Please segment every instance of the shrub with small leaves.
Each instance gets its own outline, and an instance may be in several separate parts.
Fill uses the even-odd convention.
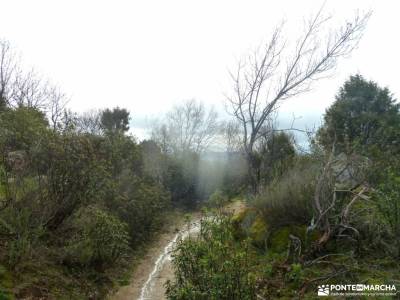
[[[213,194],[212,193],[206,203],[207,205],[207,206],[215,208],[220,208],[225,205],[228,201],[229,200],[228,198],[221,190],[217,189]]]
[[[312,219],[312,202],[315,186],[315,181],[318,166],[312,162],[304,162],[291,169],[280,178],[274,181],[270,184],[258,195],[254,199],[250,201],[250,206],[254,208],[261,213],[270,226],[278,228],[282,226],[294,224],[305,224]]]
[[[196,238],[189,238],[179,243],[173,257],[174,257],[173,264],[175,271],[175,278],[174,282],[167,282],[167,295],[168,299],[179,300],[187,299],[242,300],[256,299],[256,277],[253,271],[252,256],[251,246],[249,241],[236,242],[232,233],[232,226],[229,218],[220,216],[213,220],[204,220],[201,224],[200,235]]]
[[[385,181],[378,186],[378,190],[374,194],[376,202],[380,211],[388,224],[391,231],[394,243],[392,243],[396,249],[395,251],[398,258],[400,258],[400,178],[399,171],[393,168],[386,171]]]
[[[127,225],[111,214],[96,207],[90,207],[80,211],[76,217],[76,233],[66,247],[66,262],[77,263],[83,265],[90,265],[100,267],[113,263],[124,256],[127,252],[129,248],[129,238]]]
[[[287,273],[286,279],[291,282],[295,283],[296,285],[300,283],[303,279],[304,275],[304,272],[301,264],[295,263],[297,264],[292,264],[291,267],[290,272]]]

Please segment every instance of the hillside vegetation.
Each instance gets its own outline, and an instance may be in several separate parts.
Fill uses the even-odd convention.
[[[143,253],[143,248],[176,210],[194,209],[202,199],[206,199],[222,182],[225,172],[225,164],[214,160],[204,160],[201,154],[217,130],[216,115],[212,110],[206,113],[206,108],[199,102],[189,101],[172,109],[163,124],[155,128],[151,139],[139,142],[129,132],[130,114],[126,109],[118,107],[83,113],[76,113],[67,109],[67,99],[61,91],[35,74],[23,70],[16,59],[15,52],[7,41],[0,41],[0,69],[2,76],[0,80],[0,299],[46,298],[57,299],[103,299],[114,287],[127,283],[133,262]],[[191,116],[196,113],[196,126],[186,137],[176,132],[184,128],[173,120],[187,113]],[[194,124],[191,118],[188,125]]]
[[[276,163],[268,165],[268,172],[257,194],[243,195],[248,207],[234,215],[221,214],[213,219],[204,220],[199,236],[181,242],[175,253],[174,263],[176,279],[168,284],[168,299],[289,299],[300,297],[308,299],[317,298],[317,286],[323,284],[339,284],[356,283],[372,285],[387,284],[399,287],[400,281],[400,143],[400,110],[389,90],[380,88],[376,83],[365,80],[361,75],[355,75],[345,82],[332,106],[328,108],[324,117],[325,122],[311,141],[309,152],[304,154],[288,151],[290,139],[277,134],[273,148],[269,145],[259,154],[260,159]],[[279,160],[272,156],[278,154]]]
[[[147,139],[140,140],[134,136],[135,128],[130,128],[139,102],[131,103],[132,111],[118,106],[78,113],[69,109],[68,98],[59,88],[33,71],[26,72],[19,60],[19,56],[7,41],[0,40],[0,299],[104,299],[120,286],[128,284],[132,270],[151,241],[155,239],[163,226],[183,217],[186,212],[203,209],[210,214],[202,220],[199,234],[178,242],[173,253],[174,278],[166,283],[167,299],[219,300],[316,298],[317,286],[328,284],[389,284],[400,287],[400,106],[390,90],[355,73],[345,81],[323,116],[323,125],[314,130],[295,127],[296,116],[288,128],[278,126],[279,109],[283,103],[311,90],[318,81],[331,76],[342,58],[348,57],[359,44],[372,12],[357,14],[339,24],[330,16],[323,16],[323,6],[290,38],[283,22],[274,28],[268,41],[240,60],[236,70],[230,72],[232,90],[226,94],[226,113],[221,121],[215,109],[193,99],[175,105],[148,128]],[[229,214],[223,208],[234,199],[241,201],[242,210]]]

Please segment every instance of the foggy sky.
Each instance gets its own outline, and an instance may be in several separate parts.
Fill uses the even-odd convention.
[[[223,114],[224,93],[229,92],[230,86],[228,71],[236,66],[236,60],[267,39],[272,29],[282,18],[286,19],[289,28],[301,25],[304,17],[308,17],[320,7],[322,1],[278,1],[232,0],[196,1],[192,0],[146,1],[58,1],[50,0],[22,1],[0,0],[0,38],[6,39],[20,52],[27,67],[32,66],[44,76],[60,86],[71,97],[70,108],[80,112],[93,108],[101,108],[118,106],[129,108],[133,119],[132,133],[143,137],[143,128],[148,126],[150,120],[167,111],[173,104],[185,99],[195,98],[215,107]],[[318,124],[324,111],[332,102],[338,89],[349,75],[359,73],[383,86],[387,86],[398,97],[400,90],[398,79],[400,45],[396,28],[400,28],[399,1],[358,0],[338,1],[328,0],[325,11],[336,17],[351,16],[357,8],[362,12],[373,9],[373,15],[359,47],[350,58],[341,61],[333,77],[317,83],[313,92],[288,101],[282,108],[280,123],[285,125],[293,114],[302,118],[297,121],[298,127]],[[289,40],[297,37],[289,36]]]

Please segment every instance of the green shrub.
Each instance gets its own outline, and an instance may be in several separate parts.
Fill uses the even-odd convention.
[[[23,107],[19,107],[15,109],[10,109],[0,112],[0,128],[3,128],[0,132],[0,150],[5,151],[6,148],[7,151],[24,150],[28,150],[33,145],[42,139],[43,135],[48,131],[46,118],[44,113],[35,108]]]
[[[43,235],[43,228],[39,226],[35,226],[31,212],[27,209],[16,210],[12,209],[6,211],[6,213],[0,220],[0,234],[9,237],[6,244],[7,262],[11,269],[16,269],[20,263],[32,259],[39,242],[40,237]]]
[[[273,273],[273,268],[272,264],[268,263],[264,265],[263,274],[262,273],[263,277],[270,279],[271,277],[272,279]]]
[[[91,136],[84,136],[73,133],[69,133],[61,136],[56,134],[47,137],[46,141],[32,153],[33,168],[38,170],[38,178],[42,178],[43,187],[41,193],[42,214],[48,213],[48,216],[42,216],[46,219],[46,227],[53,231],[62,226],[63,222],[75,213],[81,208],[89,204],[95,199],[99,199],[103,198],[107,186],[111,185],[110,178],[110,171],[109,161],[105,160],[101,143],[99,138]]]
[[[102,210],[96,207],[90,207],[79,212],[75,220],[75,227],[76,233],[65,248],[66,255],[65,262],[75,263],[86,266],[91,265],[101,267],[105,265],[114,263],[117,260],[122,258],[128,252],[129,238],[127,230],[127,225],[109,213]]]
[[[265,188],[260,194],[250,201],[250,206],[261,212],[267,222],[271,227],[278,228],[282,226],[294,224],[308,224],[312,218],[312,201],[314,193],[317,165],[309,164],[305,166],[298,166],[290,170],[279,179],[274,181]]]
[[[286,279],[290,282],[292,282],[297,285],[304,279],[304,271],[301,264],[296,263],[291,265],[290,270],[286,275]]]
[[[390,169],[385,173],[385,181],[379,185],[378,190],[375,194],[375,200],[380,212],[389,226],[392,236],[394,240],[394,245],[396,249],[396,254],[400,259],[400,176],[398,170]]]
[[[257,216],[249,229],[249,236],[251,239],[254,245],[265,248],[266,241],[268,236],[268,225],[265,221],[261,216]]]
[[[145,182],[138,178],[127,177],[122,179],[116,188],[119,193],[119,195],[107,203],[106,203],[110,210],[115,212],[122,221],[127,224],[127,228],[130,238],[130,244],[132,248],[136,248],[151,237],[152,233],[159,229],[162,223],[165,210],[169,208],[170,202],[170,196],[161,185],[150,182]]]
[[[196,190],[198,185],[199,155],[190,151],[186,151],[179,154],[165,157],[167,159],[163,162],[162,179],[163,186],[171,193],[171,200],[174,205],[179,205],[189,207],[195,207],[199,199]]]
[[[223,207],[229,200],[228,198],[221,190],[217,189],[214,193],[210,195],[209,199],[207,200],[206,204],[208,207],[219,208]]]
[[[15,298],[11,295],[5,292],[0,290],[0,300],[11,300]]]
[[[12,294],[13,282],[12,273],[6,269],[3,265],[0,264],[0,300],[11,300],[15,299]]]
[[[228,217],[219,217],[214,220],[202,220],[200,234],[197,238],[189,238],[179,243],[173,255],[173,264],[175,272],[175,278],[174,282],[167,282],[167,295],[168,299],[202,299],[227,300],[256,299],[256,277],[254,274],[249,241],[243,241],[239,243],[233,238],[231,222]]]
[[[222,188],[225,193],[231,198],[232,198],[246,191],[248,178],[247,177],[248,173],[247,172],[248,169],[247,162],[242,153],[236,152],[228,152],[226,163],[224,169],[224,174],[222,180]]]

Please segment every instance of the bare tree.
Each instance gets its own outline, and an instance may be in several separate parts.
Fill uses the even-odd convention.
[[[177,153],[186,151],[201,152],[208,148],[218,132],[219,128],[217,120],[217,114],[212,107],[208,111],[202,103],[192,99],[184,102],[182,105],[177,105],[167,114],[165,123],[155,128],[152,135],[159,144],[163,144],[165,149],[165,143],[168,143],[170,150]]]
[[[240,123],[236,120],[232,120],[223,124],[222,133],[223,139],[226,149],[226,151],[228,154],[236,152],[240,152],[242,147],[241,140],[241,132]]]
[[[15,74],[17,71],[17,66],[15,58],[15,53],[8,42],[0,39],[0,108],[9,105],[10,99],[12,98],[14,81],[15,79]]]
[[[103,131],[101,121],[102,110],[94,110],[94,109],[85,112],[77,116],[75,121],[76,125],[76,130],[79,132],[83,133],[87,133],[97,135],[101,135]]]
[[[19,58],[14,50],[7,41],[0,40],[0,108],[6,106],[16,108],[21,107],[25,107],[37,109],[47,114],[53,129],[55,129],[63,117],[68,100],[65,94],[58,88],[42,78],[38,73],[33,70],[27,72],[22,69]]]
[[[163,153],[168,153],[172,151],[171,146],[170,148],[171,143],[170,136],[166,124],[158,124],[157,122],[151,127],[153,127],[151,133],[151,139],[157,143]]]
[[[26,107],[40,109],[44,110],[48,103],[48,98],[49,94],[48,89],[48,82],[44,81],[34,70],[32,70],[26,73],[20,70],[15,74],[15,79],[13,87],[13,94],[11,100],[9,104],[15,107]]]
[[[49,88],[47,92],[48,112],[48,116],[53,130],[57,130],[60,125],[60,124],[65,113],[66,107],[69,101],[65,93],[63,93],[58,87],[52,86],[54,87]]]
[[[334,30],[329,30],[326,35],[325,30],[331,18],[322,16],[322,8],[309,21],[304,23],[304,30],[297,40],[293,49],[285,39],[283,32],[284,25],[282,24],[275,29],[270,40],[263,48],[256,51],[246,59],[239,62],[237,71],[231,74],[233,82],[234,94],[227,99],[232,114],[241,124],[243,135],[243,146],[248,162],[250,179],[255,193],[257,189],[258,183],[253,170],[257,168],[257,161],[254,154],[254,148],[258,140],[267,134],[266,128],[272,128],[273,116],[283,101],[310,90],[314,81],[327,77],[337,64],[339,58],[347,56],[356,48],[365,28],[371,12],[362,16],[356,15],[352,21]]]

